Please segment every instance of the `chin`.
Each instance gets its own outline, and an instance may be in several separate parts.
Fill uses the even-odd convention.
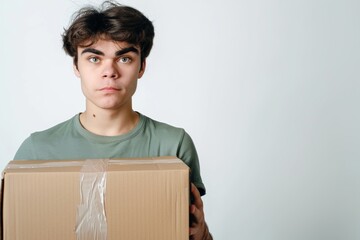
[[[114,110],[121,109],[121,106],[117,105],[108,105],[104,106],[101,106],[99,107],[105,110]]]
[[[121,99],[121,100],[117,98],[109,98],[105,99],[101,99],[100,101],[94,102],[97,107],[103,109],[114,110],[124,108],[127,104],[128,106],[129,101],[125,101],[125,99]],[[131,101],[130,102],[131,104]]]

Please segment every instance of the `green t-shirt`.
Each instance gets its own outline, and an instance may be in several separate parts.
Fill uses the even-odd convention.
[[[30,160],[34,159],[41,160],[54,160],[95,159],[132,158],[170,156],[176,156],[185,162],[191,168],[191,180],[197,187],[202,195],[205,194],[205,188],[200,175],[200,168],[197,153],[195,147],[191,138],[183,129],[174,127],[151,119],[139,113],[140,119],[136,127],[127,134],[116,136],[102,136],[94,134],[86,130],[80,123],[79,114],[64,122],[44,131],[32,133],[22,144],[18,150],[14,158],[16,160]]]

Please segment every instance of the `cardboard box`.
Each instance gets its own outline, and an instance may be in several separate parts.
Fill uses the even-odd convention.
[[[171,157],[163,158],[139,159],[52,161],[11,161],[3,173],[2,205],[3,231],[4,240],[96,240],[146,240],[189,240],[189,169],[181,160]]]

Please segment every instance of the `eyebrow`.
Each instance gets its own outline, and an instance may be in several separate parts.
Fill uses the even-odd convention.
[[[129,52],[133,52],[137,54],[139,54],[138,48],[137,50],[135,47],[128,47],[123,49],[122,49],[116,52],[115,55],[116,56],[120,56]]]
[[[128,47],[123,49],[122,49],[116,52],[115,55],[116,56],[120,56],[124,54],[129,52],[133,52],[137,54],[139,54],[138,48],[137,50],[135,47]],[[92,53],[98,55],[104,56],[105,54],[103,52],[93,48],[85,48],[81,53],[81,54],[88,53]]]
[[[92,53],[98,55],[104,56],[105,54],[102,52],[96,49],[92,48],[85,48],[81,53],[81,54],[88,53]]]

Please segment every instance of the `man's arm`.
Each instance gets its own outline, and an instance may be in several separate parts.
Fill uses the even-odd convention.
[[[194,200],[194,201],[190,206],[190,213],[193,217],[193,221],[191,222],[190,231],[189,235],[191,240],[212,240],[212,237],[209,231],[206,223],[205,220],[203,208],[203,203],[199,192],[195,185],[192,182],[191,187],[191,192],[193,196]]]

